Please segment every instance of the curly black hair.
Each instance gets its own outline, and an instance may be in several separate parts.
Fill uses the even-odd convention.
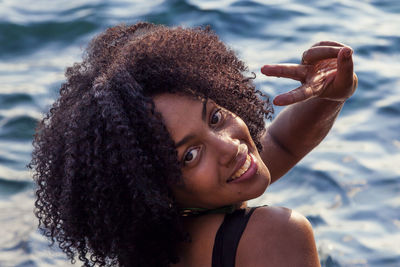
[[[247,125],[258,149],[262,149],[259,140],[264,128],[264,119],[270,117],[272,108],[267,97],[255,89],[251,79],[245,76],[247,69],[232,50],[228,49],[209,28],[186,29],[179,27],[172,28],[141,22],[131,26],[119,25],[108,29],[90,42],[82,62],[66,69],[66,82],[60,87],[60,95],[38,126],[33,143],[34,148],[30,168],[34,170],[34,179],[37,184],[35,207],[35,214],[39,220],[39,227],[54,245],[55,241],[73,263],[77,256],[85,266],[165,266],[179,261],[176,244],[190,240],[182,225],[179,210],[169,185],[179,183],[182,178],[174,144],[160,116],[156,111],[152,97],[165,92],[208,98],[240,116]]]

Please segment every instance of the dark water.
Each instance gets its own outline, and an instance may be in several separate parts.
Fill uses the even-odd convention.
[[[248,63],[250,70],[256,72],[258,87],[273,96],[298,85],[293,81],[262,77],[259,68],[266,63],[292,62],[297,64],[303,50],[319,40],[336,40],[354,47],[355,66],[360,81],[357,93],[348,101],[330,134],[322,144],[281,180],[269,188],[266,194],[250,203],[280,205],[295,209],[306,215],[313,224],[322,266],[400,266],[400,25],[400,0],[362,0],[311,1],[301,0],[243,1],[235,0],[213,1],[174,1],[62,0],[54,1],[0,0],[0,266],[71,266],[59,252],[48,248],[46,240],[37,233],[35,219],[32,214],[33,206],[33,182],[25,166],[29,162],[34,125],[55,98],[66,67],[80,59],[82,50],[90,38],[107,27],[119,23],[132,23],[143,20],[170,25],[196,26],[208,24]]]

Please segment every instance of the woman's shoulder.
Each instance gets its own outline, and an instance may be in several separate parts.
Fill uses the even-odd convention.
[[[255,209],[251,217],[240,241],[236,261],[236,266],[319,266],[319,261],[312,229],[310,224],[304,216],[292,210],[286,208],[265,206]]]

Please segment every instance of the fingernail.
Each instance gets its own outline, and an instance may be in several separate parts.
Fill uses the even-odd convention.
[[[348,60],[349,59],[352,57],[353,51],[351,48],[344,48],[345,50],[343,53],[344,59]]]
[[[305,59],[308,53],[308,50],[307,50],[303,52],[301,62],[303,64],[307,64],[306,60]]]
[[[269,66],[265,65],[261,68],[261,72],[265,74],[266,70],[267,72],[268,67]]]

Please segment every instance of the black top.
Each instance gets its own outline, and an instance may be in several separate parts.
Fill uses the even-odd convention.
[[[235,267],[235,261],[237,248],[241,237],[247,224],[249,219],[256,207],[251,207],[253,208],[239,209],[230,214],[226,214],[223,222],[218,230],[216,235],[213,249],[212,260],[212,267]]]

